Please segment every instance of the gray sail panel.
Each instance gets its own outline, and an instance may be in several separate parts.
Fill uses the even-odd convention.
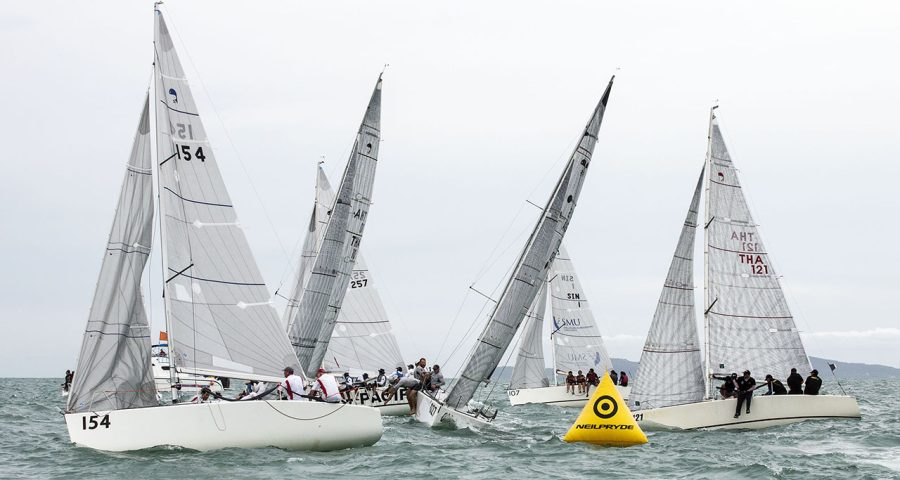
[[[501,296],[460,373],[448,389],[445,399],[446,404],[454,408],[464,408],[472,398],[480,383],[487,380],[498,365],[536,295],[558,250],[564,234],[568,227],[587,172],[612,85],[611,80],[582,134],[578,144],[571,156],[530,237],[518,260]]]
[[[279,376],[285,366],[299,366],[285,334],[237,217],[192,94],[162,14],[157,10],[155,26],[155,69],[157,140],[160,206],[165,272],[165,292],[170,343],[175,364],[180,369],[227,372],[230,377],[241,378],[241,374]]]
[[[562,244],[550,270],[550,293],[552,314],[551,337],[554,347],[554,362],[556,370],[576,372],[581,369],[586,374],[592,367],[599,375],[613,367],[587,298],[571,259],[571,258]]]
[[[543,350],[543,320],[545,315],[547,294],[546,282],[544,282],[525,316],[523,331],[518,354],[509,384],[509,389],[519,389],[549,387],[549,382],[546,372]]]
[[[697,329],[694,296],[693,257],[703,176],[701,171],[658,303],[645,343],[629,397],[629,403],[638,409],[658,408],[701,401],[705,394],[705,387],[699,337]]]
[[[316,257],[324,228],[327,224],[328,212],[333,201],[333,192],[320,163],[317,169],[316,197],[311,214],[302,248],[300,261],[295,283],[292,288],[282,320],[286,326],[289,335],[293,328],[292,322],[296,317],[304,287],[310,276]]]
[[[708,200],[707,223],[707,261],[706,280],[707,292],[708,358],[710,371],[722,373],[738,372],[748,369],[758,377],[769,373],[778,378],[786,378],[791,368],[809,368],[809,361],[778,278],[745,199],[736,169],[728,152],[714,114],[711,118],[707,189]]]
[[[74,379],[67,402],[67,412],[101,411],[143,407],[158,405],[150,360],[151,350],[151,337],[140,288],[142,274],[151,250],[153,217],[153,208],[149,116],[149,100],[145,99],[143,109],[127,167],[78,358]]]
[[[340,313],[332,334],[323,363],[326,370],[333,371],[359,370],[372,372],[384,367],[389,373],[394,368],[404,366],[403,358],[386,311],[377,290],[377,282],[360,253],[357,257]]]
[[[322,244],[307,286],[302,296],[296,322],[299,326],[291,334],[291,339],[301,363],[310,376],[322,365],[339,315],[358,253],[371,202],[380,140],[380,119],[382,80],[379,76],[358,132],[323,239]]]

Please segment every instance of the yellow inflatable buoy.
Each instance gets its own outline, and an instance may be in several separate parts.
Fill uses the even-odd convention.
[[[607,373],[605,373],[589,402],[585,406],[575,422],[563,438],[567,442],[583,442],[606,446],[628,446],[648,443],[647,438],[633,417],[630,411]]]

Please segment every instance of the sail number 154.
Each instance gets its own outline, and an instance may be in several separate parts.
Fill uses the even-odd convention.
[[[82,417],[82,424],[83,430],[91,430],[96,429],[101,426],[108,429],[110,425],[109,415],[107,414],[102,416],[98,415],[94,415],[86,416]]]

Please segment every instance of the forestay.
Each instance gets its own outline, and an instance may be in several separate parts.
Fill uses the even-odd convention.
[[[458,377],[449,388],[444,402],[449,406],[458,409],[466,407],[481,382],[487,380],[499,363],[546,277],[549,266],[553,261],[572,216],[589,165],[612,85],[612,78],[582,134],[531,235],[516,264],[499,300],[495,306],[486,325]]]
[[[702,401],[705,387],[699,339],[697,329],[694,296],[693,257],[703,176],[701,171],[658,303],[642,353],[638,369],[629,397],[629,402],[638,409],[657,408]]]
[[[362,121],[327,224],[316,259],[305,287],[289,335],[300,363],[304,366],[308,375],[312,375],[321,366],[339,315],[358,253],[371,201],[380,137],[380,117],[382,81],[380,75]]]
[[[606,350],[597,324],[571,259],[564,246],[560,246],[559,253],[551,266],[550,277],[550,286],[551,308],[553,317],[551,336],[554,348],[555,368],[563,372],[583,370],[586,374],[591,367],[599,374],[612,368],[612,363]]]
[[[352,272],[343,304],[323,362],[328,371],[347,371],[352,370],[375,371],[379,368],[392,369],[404,365],[397,341],[391,330],[391,325],[377,289],[375,281],[364,260],[363,255],[359,252]],[[314,261],[322,231],[327,223],[327,210],[333,202],[334,193],[320,164],[318,169],[315,204],[309,232],[304,242],[304,251],[300,266],[297,285],[291,295],[286,313],[290,312],[291,305],[299,305],[299,298],[302,292],[301,276],[309,277],[309,273],[310,257]]]
[[[102,411],[158,405],[150,361],[151,343],[149,327],[140,290],[142,273],[151,250],[153,211],[149,116],[149,100],[145,98],[139,124],[128,163],[84,335],[73,382],[67,402],[67,412]]]
[[[155,27],[155,65],[156,115],[160,205],[164,259],[166,308],[172,358],[178,368],[238,378],[246,378],[279,376],[285,366],[299,366],[285,334],[238,220],[183,70],[162,14],[157,9]]]
[[[791,368],[809,368],[809,362],[774,268],[748,207],[735,167],[725,145],[714,111],[711,113],[707,162],[706,262],[706,282],[708,351],[707,366],[711,372],[729,373],[749,369],[757,378],[770,373],[777,378],[786,378]]]
[[[525,324],[520,342],[520,347],[509,385],[509,389],[522,389],[548,387],[549,381],[546,375],[542,343],[543,323],[546,307],[547,291],[546,282],[542,282],[541,287],[531,306],[525,316]]]

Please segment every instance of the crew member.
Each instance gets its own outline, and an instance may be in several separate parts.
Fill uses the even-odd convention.
[[[804,394],[809,395],[818,395],[822,384],[822,380],[818,376],[818,372],[815,368],[806,379],[805,383]]]
[[[594,386],[598,385],[599,382],[597,373],[595,372],[593,368],[590,368],[588,373],[586,375],[586,380],[589,386]]]
[[[384,387],[386,386],[388,381],[387,377],[385,373],[385,369],[381,368],[380,368],[378,372],[378,375],[375,380],[375,383],[377,387]]]
[[[737,373],[733,373],[729,375],[721,375],[713,374],[711,378],[722,380],[725,382],[719,388],[720,397],[724,399],[731,398],[735,396],[735,392],[737,388],[736,379],[737,381]]]
[[[575,394],[576,377],[574,375],[572,371],[568,371],[565,381],[566,381],[566,392],[569,393]]]
[[[326,373],[325,369],[321,368],[317,371],[316,381],[312,383],[309,391],[310,395],[317,393],[325,402],[332,403],[341,403],[341,398],[340,389],[335,377]]]
[[[789,377],[787,378],[787,382],[789,390],[788,393],[791,394],[803,394],[803,388],[802,390],[803,381],[803,377],[798,373],[796,368],[792,368]]]
[[[576,381],[578,388],[578,393],[580,394],[585,393],[586,386],[585,385],[585,377],[582,371],[583,370],[578,370],[578,373],[576,377]]]
[[[280,386],[284,391],[288,400],[305,400],[305,385],[303,380],[301,377],[294,374],[294,368],[287,366],[283,371],[285,379],[281,382]]]
[[[211,394],[211,390],[206,387],[202,387],[198,395],[194,396],[189,402],[197,404],[200,403],[212,403],[213,401]]]
[[[627,387],[629,382],[629,378],[626,372],[622,371],[619,377],[619,385],[625,387]]]
[[[737,396],[737,406],[735,412],[734,418],[739,418],[742,404],[746,403],[746,413],[750,414],[750,407],[754,388],[756,384],[755,380],[750,374],[750,370],[745,370],[742,377],[738,377],[736,381],[738,389]]]
[[[266,382],[260,382],[257,380],[250,380],[245,385],[245,390],[239,393],[237,399],[242,400],[250,400],[258,397],[265,392],[267,386]]]
[[[787,394],[787,390],[783,384],[780,380],[774,378],[771,374],[767,374],[765,378],[766,381],[764,385],[761,385],[756,388],[760,388],[763,386],[768,386],[768,392],[762,395],[783,395]]]
[[[616,371],[611,369],[609,374],[613,384],[616,385],[618,384],[618,375]]]
[[[445,386],[445,380],[443,375],[440,371],[439,365],[432,365],[432,372],[429,380],[428,387],[429,391],[434,392],[439,391],[441,387]]]

